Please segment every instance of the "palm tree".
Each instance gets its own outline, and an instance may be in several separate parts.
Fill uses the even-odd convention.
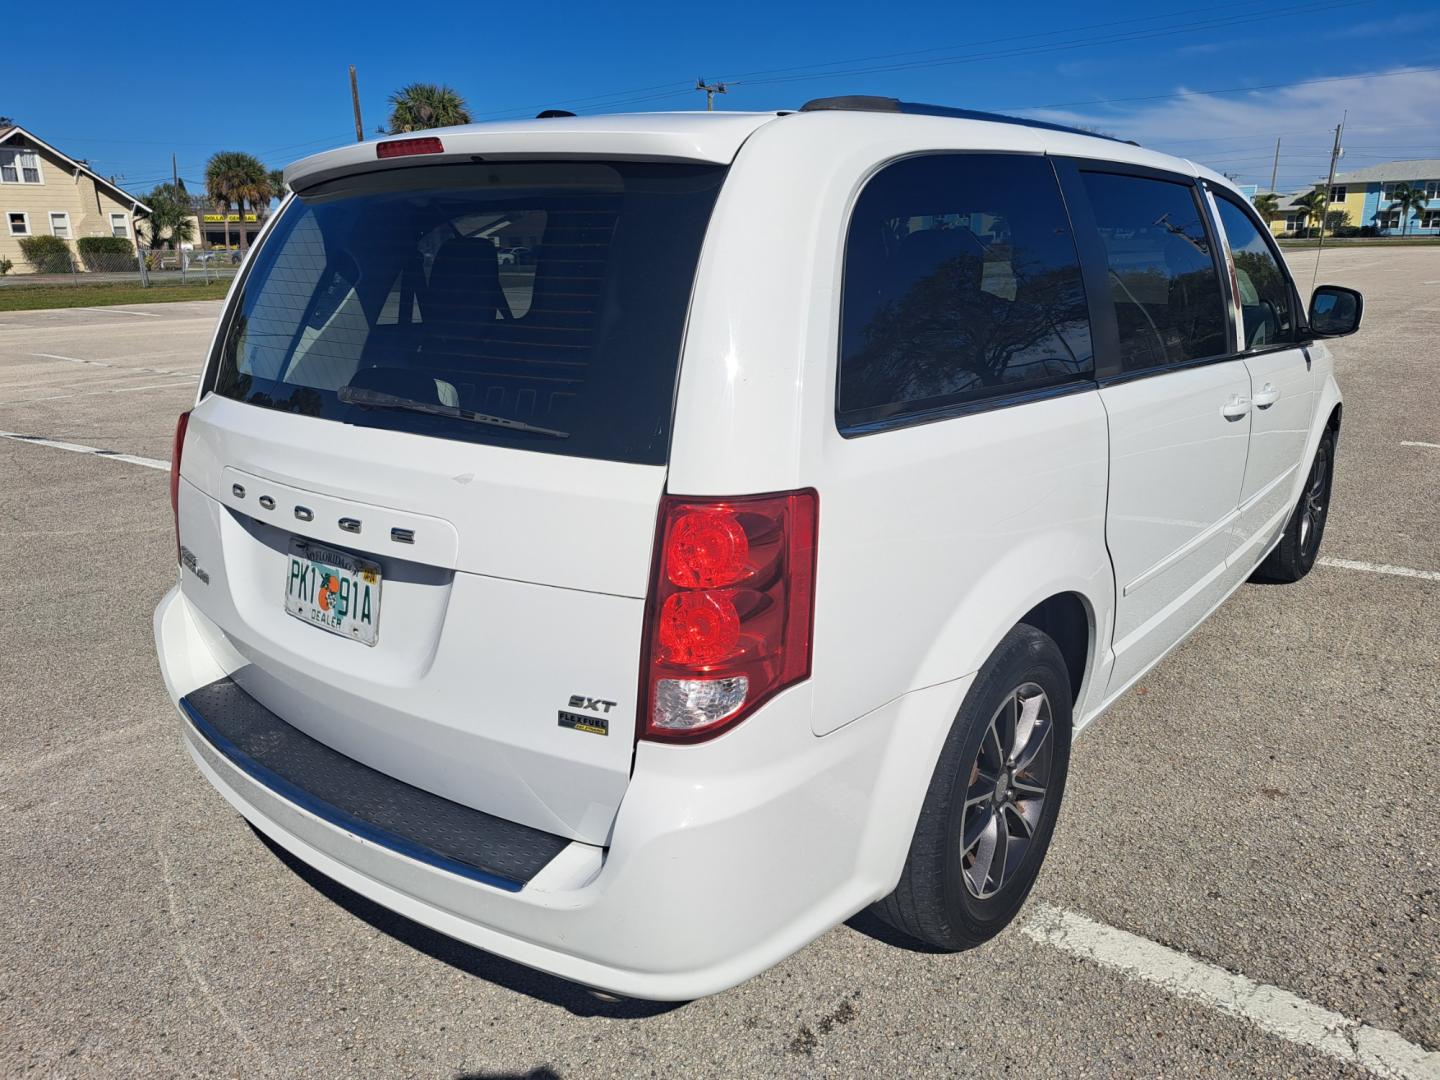
[[[242,197],[240,247],[242,254],[248,249],[248,233],[244,220],[244,205],[248,204],[255,214],[258,223],[275,195],[270,172],[259,160],[251,155],[245,154],[248,160],[245,164],[244,179],[240,193]]]
[[[168,240],[172,249],[178,249],[181,242],[191,242],[194,238],[193,212],[188,194],[181,183],[161,183],[146,196],[146,202],[152,209],[146,226],[151,247],[157,246],[163,237]]]
[[[1293,205],[1296,209],[1304,212],[1306,220],[1306,230],[1308,236],[1311,226],[1310,222],[1319,222],[1323,235],[1324,223],[1324,217],[1329,205],[1328,192],[1318,187],[1308,194],[1295,200]]]
[[[240,201],[242,188],[246,180],[246,157],[254,160],[250,155],[233,151],[222,151],[213,155],[207,164],[205,175],[206,193],[210,202],[218,209],[222,217],[226,250],[230,248],[229,210],[231,205]]]
[[[286,186],[283,175],[283,170],[277,169],[269,170],[269,178],[274,198],[279,199],[283,199],[286,190]]]
[[[1408,222],[1412,212],[1423,209],[1428,201],[1423,188],[1402,183],[1392,189],[1390,209],[1399,211],[1401,215],[1402,238],[1408,230]]]
[[[1280,195],[1275,192],[1265,192],[1254,197],[1251,203],[1268,226],[1278,214]]]
[[[269,172],[255,156],[244,152],[224,151],[213,155],[206,169],[206,187],[209,198],[221,211],[224,223],[225,245],[229,249],[229,209],[232,204],[236,206],[240,220],[240,249],[242,253],[248,249],[248,237],[244,219],[244,209],[247,202],[258,212],[261,206],[267,206],[274,194],[271,184]]]
[[[397,134],[433,128],[467,124],[471,122],[467,104],[458,92],[443,84],[412,83],[393,93],[389,99],[391,109],[388,134]]]

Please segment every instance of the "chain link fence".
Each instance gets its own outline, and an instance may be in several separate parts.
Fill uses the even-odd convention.
[[[106,283],[146,287],[163,284],[211,283],[231,279],[242,260],[238,251],[136,247],[128,238],[85,238],[77,242],[51,236],[34,236],[21,242],[21,261],[0,275],[0,288],[46,285],[90,285]]]

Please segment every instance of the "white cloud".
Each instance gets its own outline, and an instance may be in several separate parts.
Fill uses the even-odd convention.
[[[1361,37],[1383,37],[1403,40],[1412,35],[1440,24],[1440,12],[1402,14],[1394,17],[1363,22],[1328,31],[1323,36],[1328,40],[1343,40]]]
[[[1440,121],[1433,104],[1440,99],[1440,71],[1400,70],[1332,81],[1219,95],[1199,94],[1181,86],[1175,98],[1159,101],[1024,110],[1038,118],[1096,129],[1171,153],[1179,154],[1224,171],[1240,174],[1241,181],[1268,185],[1275,137],[1282,137],[1280,187],[1286,190],[1308,185],[1326,173],[1334,127],[1348,109],[1345,139],[1347,150],[1339,171],[1406,158],[1440,157]]]

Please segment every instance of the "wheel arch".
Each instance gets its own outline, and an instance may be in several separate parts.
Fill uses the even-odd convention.
[[[1291,493],[1292,504],[1299,499],[1303,484],[1318,448],[1321,439],[1326,431],[1333,431],[1338,441],[1343,415],[1343,403],[1339,388],[1333,374],[1327,372],[1318,392],[1318,399],[1303,457],[1297,467]]]
[[[1066,591],[1051,595],[1033,607],[1020,618],[1019,623],[1032,626],[1048,635],[1059,647],[1068,669],[1073,707],[1078,710],[1082,697],[1082,691],[1093,667],[1097,634],[1095,611],[1083,594],[1075,591]]]
[[[1055,637],[1069,665],[1074,706],[1077,718],[1103,659],[1101,642],[1107,642],[1113,619],[1114,575],[1098,521],[1096,530],[1063,530],[1030,537],[1014,546],[972,582],[937,634],[913,677],[915,686],[932,685],[980,670],[1015,626],[1027,623]]]

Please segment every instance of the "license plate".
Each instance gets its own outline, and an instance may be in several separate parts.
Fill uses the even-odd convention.
[[[315,543],[292,538],[290,542],[285,597],[285,611],[305,622],[372,647],[377,643],[381,585],[379,564]]]

